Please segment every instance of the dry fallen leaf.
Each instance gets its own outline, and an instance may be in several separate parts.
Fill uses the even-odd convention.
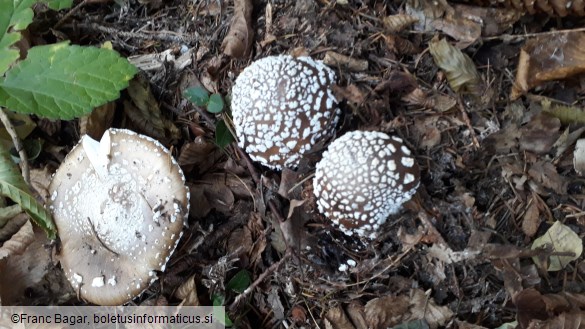
[[[527,327],[527,329],[555,329],[559,328],[566,329],[581,329],[585,327],[585,311],[570,311],[572,312],[563,313],[558,316],[544,321],[540,320],[532,320]]]
[[[531,89],[547,81],[565,79],[585,72],[585,32],[556,32],[558,33],[547,34],[528,40],[521,51],[519,61],[515,82],[512,88],[510,97],[513,101]]]
[[[333,328],[340,329],[355,329],[342,307],[339,305],[329,309],[325,315],[325,317],[333,326]]]
[[[530,121],[519,129],[520,137],[520,141],[519,145],[521,150],[530,151],[539,154],[548,153],[559,137],[561,124],[559,119],[549,115],[549,114],[542,112],[532,117]]]
[[[323,60],[323,63],[329,66],[334,67],[341,67],[353,72],[362,72],[368,70],[368,61],[354,58],[347,56],[331,51],[327,51]]]
[[[534,183],[536,183],[542,187],[552,190],[558,194],[562,195],[566,193],[567,187],[567,178],[557,173],[557,169],[552,163],[540,160],[533,164],[528,171],[528,175],[532,178]]]
[[[428,323],[429,327],[435,329],[440,326],[444,326],[455,314],[446,306],[438,306],[422,289],[413,289],[410,299],[411,309],[412,314],[409,320],[423,319]]]
[[[193,275],[179,286],[175,293],[175,297],[182,300],[180,306],[199,306],[201,305],[198,298],[197,292],[196,277]]]
[[[540,217],[540,213],[538,207],[538,202],[537,197],[533,193],[530,203],[527,208],[523,217],[522,226],[522,230],[526,236],[531,237],[535,235],[542,221]]]
[[[440,39],[434,38],[429,44],[429,50],[435,62],[445,73],[450,86],[455,92],[468,93],[477,96],[481,96],[484,92],[483,82],[472,60],[465,54],[455,47],[451,45],[444,39]]]
[[[553,252],[560,253],[565,253],[562,255],[553,255],[549,257],[549,265],[547,269],[549,271],[558,271],[564,268],[569,263],[579,258],[583,250],[583,243],[580,237],[572,230],[567,226],[558,221],[556,221],[543,236],[539,237],[532,243],[532,250],[546,246],[552,248]],[[542,265],[540,261],[537,257],[533,257],[534,262],[538,265]],[[573,253],[574,255],[569,255],[566,253]]]
[[[402,14],[398,14],[396,15],[391,15],[383,18],[382,22],[386,31],[390,33],[396,33],[400,32],[409,26],[419,21],[419,19],[410,15]]]
[[[86,134],[93,138],[99,141],[106,130],[112,127],[112,123],[114,118],[116,103],[114,102],[109,102],[105,104],[96,108],[89,114],[80,118],[79,123],[80,135]]]
[[[409,315],[409,296],[405,295],[400,295],[398,296],[387,296],[373,299],[367,302],[365,306],[365,318],[370,327],[375,328],[387,328],[403,322]]]
[[[251,24],[253,5],[252,0],[234,0],[234,14],[229,31],[223,41],[222,46],[224,54],[236,58],[244,57],[250,52],[254,34]]]
[[[142,75],[137,75],[137,77],[130,81],[127,90],[132,101],[124,100],[124,109],[126,114],[137,127],[139,129],[152,137],[162,141],[167,140],[177,140],[180,136],[180,132],[173,122],[166,118],[161,111],[159,105],[150,88],[149,82]]]

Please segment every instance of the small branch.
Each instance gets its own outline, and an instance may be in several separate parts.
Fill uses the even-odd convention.
[[[192,44],[198,39],[198,35],[185,35],[178,33],[166,31],[146,31],[138,32],[122,31],[116,28],[103,26],[96,23],[80,23],[75,26],[79,28],[95,32],[99,32],[124,38],[131,38],[147,40],[157,40],[171,42]]]
[[[3,124],[11,137],[13,143],[19,155],[21,162],[21,169],[24,180],[30,186],[30,172],[29,168],[28,157],[13,125],[7,115],[4,108],[0,108],[0,120]]]
[[[235,311],[236,307],[241,301],[249,296],[257,286],[265,280],[267,276],[275,272],[279,268],[282,263],[290,258],[292,254],[291,249],[287,249],[285,254],[278,262],[273,264],[262,273],[258,277],[252,284],[239,295],[235,299],[230,305],[228,309],[231,311]]]
[[[83,0],[82,2],[77,5],[68,12],[54,25],[53,29],[57,29],[74,14],[78,12],[81,8],[87,4],[90,0]]]

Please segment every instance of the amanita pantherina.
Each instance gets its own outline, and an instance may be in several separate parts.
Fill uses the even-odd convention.
[[[50,205],[62,244],[60,261],[68,280],[83,299],[99,305],[115,305],[127,302],[145,290],[157,277],[157,271],[163,271],[182,234],[183,222],[188,216],[189,194],[182,171],[167,149],[154,139],[127,130],[109,129],[99,142],[86,136],[73,148],[55,174],[49,188],[51,194]]]
[[[379,227],[386,221],[388,216],[399,211],[403,203],[409,200],[415,193],[420,181],[419,168],[409,149],[404,145],[401,139],[381,132],[361,131],[354,131],[345,134],[331,143],[328,149],[324,152],[322,160],[317,164],[314,182],[314,192],[317,198],[317,204],[320,212],[335,223],[347,235],[357,234],[361,237],[376,238]]]
[[[340,111],[330,88],[336,78],[334,72],[322,63],[307,57],[296,58],[286,55],[263,58],[254,62],[239,75],[232,90],[232,107],[233,119],[240,147],[246,151],[252,159],[272,169],[293,168],[297,167],[303,155],[319,142],[331,136],[339,119]]]

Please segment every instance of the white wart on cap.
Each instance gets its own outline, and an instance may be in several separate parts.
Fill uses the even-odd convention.
[[[60,261],[68,280],[83,299],[98,305],[119,305],[129,301],[138,295],[157,279],[156,271],[164,271],[166,263],[177,245],[189,210],[189,194],[182,171],[167,149],[154,139],[128,130],[108,129],[99,143],[86,135],[69,153],[55,174],[50,185],[50,206],[58,231],[62,246]]]
[[[321,62],[307,57],[294,57],[285,55],[262,58],[254,62],[239,75],[232,90],[232,114],[239,146],[245,150],[253,160],[273,169],[296,168],[304,154],[319,142],[331,136],[339,119],[340,111],[330,87],[335,83],[335,73]]]
[[[408,201],[415,193],[420,181],[420,175],[419,168],[409,149],[404,145],[402,139],[381,132],[361,131],[354,131],[345,134],[331,143],[328,150],[324,152],[322,160],[317,164],[314,182],[314,190],[319,211],[336,224],[347,235],[357,234],[361,237],[375,238],[380,227],[387,219],[389,215],[397,213],[404,202]]]

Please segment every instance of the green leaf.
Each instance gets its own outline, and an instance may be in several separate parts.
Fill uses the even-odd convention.
[[[17,112],[36,115],[47,118],[69,120],[86,114],[96,107],[118,98],[120,90],[127,87],[129,81],[136,72],[136,68],[114,51],[106,49],[93,47],[84,47],[62,43],[50,45],[33,47],[28,51],[28,57],[12,68],[0,82],[0,105]]]
[[[36,1],[37,0],[0,0],[0,77],[7,71],[11,64],[19,58],[19,51],[10,47],[21,39],[21,35],[20,31],[24,30],[32,21],[34,14],[31,8]]]
[[[233,323],[226,312],[225,313],[225,309],[226,308],[221,305],[214,305],[213,311],[215,319],[216,318],[217,319],[227,327],[229,327],[233,326]]]
[[[216,128],[215,135],[215,141],[218,146],[223,149],[224,148],[234,141],[234,138],[227,126],[224,120],[219,120],[221,121],[218,121],[215,128]]]
[[[73,0],[43,0],[48,6],[50,8],[54,10],[58,10],[70,8],[72,6]]]
[[[42,140],[37,138],[38,139],[27,139],[23,140],[22,145],[28,157],[28,160],[31,161],[35,160],[41,153],[43,144]],[[10,148],[10,152],[12,159],[15,163],[20,163],[20,157],[18,152],[14,146]]]
[[[225,296],[221,294],[213,294],[212,297],[212,306],[223,306],[225,301]]]
[[[10,198],[16,203],[20,205],[24,211],[28,214],[37,225],[44,229],[50,239],[55,239],[56,235],[56,230],[50,214],[30,193],[29,187],[25,182],[19,171],[12,160],[8,151],[0,145],[0,195]]]
[[[208,112],[218,114],[216,113],[221,113],[224,107],[224,102],[220,94],[213,94],[209,97],[209,101],[207,105],[207,110]]]
[[[251,277],[249,272],[245,270],[240,270],[228,283],[226,287],[226,289],[232,290],[233,291],[237,293],[243,293],[245,289],[249,287],[251,283]]]
[[[209,93],[203,87],[199,86],[197,87],[189,88],[184,91],[184,97],[185,97],[194,104],[198,106],[205,106],[209,101]]]

